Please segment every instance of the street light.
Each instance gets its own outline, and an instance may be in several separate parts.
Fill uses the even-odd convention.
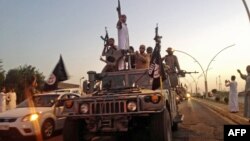
[[[192,74],[189,74],[191,78],[192,78],[194,83],[195,83],[195,95],[197,95],[197,88],[199,76],[197,80],[197,82],[195,79]]]
[[[184,76],[184,80],[187,82],[188,86],[189,87],[185,87],[187,88],[187,91],[189,90],[188,88],[191,88],[190,89],[190,91],[189,92],[192,94],[193,93],[192,90],[192,83],[190,83]]]
[[[216,54],[215,55],[210,61],[205,71],[202,66],[197,59],[196,59],[191,55],[183,51],[178,50],[174,50],[174,51],[182,53],[187,55],[193,59],[194,59],[195,63],[196,61],[197,63],[200,67],[202,71],[204,77],[205,91],[205,97],[209,96],[208,95],[208,90],[207,75],[208,71],[211,64],[218,55],[223,51],[231,47],[235,46],[235,44],[228,46],[222,49]]]

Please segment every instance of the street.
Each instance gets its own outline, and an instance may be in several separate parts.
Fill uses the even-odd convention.
[[[182,140],[189,141],[202,141],[200,140],[209,141],[223,141],[223,125],[226,124],[236,124],[226,118],[221,116],[217,113],[202,105],[196,101],[191,99],[180,104],[180,112],[184,114],[184,122],[179,126],[179,130],[176,132],[174,132],[174,141],[184,141]]]
[[[221,116],[217,113],[213,111],[201,104],[194,100],[190,99],[189,100],[182,102],[179,106],[180,112],[184,114],[184,122],[180,124],[179,125],[179,130],[175,132],[173,132],[173,141],[202,141],[200,140],[207,141],[223,141],[223,125],[226,124],[236,124],[226,118]],[[62,135],[59,134],[52,138],[45,141],[62,141]],[[110,139],[105,138],[101,140],[112,140],[109,138]],[[102,139],[97,139],[100,140]]]

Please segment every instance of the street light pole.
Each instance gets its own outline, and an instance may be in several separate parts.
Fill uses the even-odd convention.
[[[231,47],[235,46],[235,44],[233,44],[231,45],[226,47],[222,49],[217,53],[215,55],[210,61],[206,69],[205,75],[206,79],[205,78],[205,83],[206,97],[208,93],[208,87],[207,80],[207,76],[209,68],[212,62],[212,60],[213,62],[215,58],[223,51]]]
[[[249,20],[250,22],[250,14],[247,4],[245,0],[242,0],[245,7],[246,11],[248,15]]]
[[[186,81],[189,86],[187,88],[188,91],[189,89],[188,88],[190,88],[190,93],[192,94],[192,83],[190,83],[185,77],[184,80],[186,80]]]
[[[197,59],[196,59],[191,55],[183,51],[177,50],[175,50],[175,51],[186,54],[187,55],[196,61],[200,67],[202,71],[204,77],[205,91],[205,97],[209,96],[208,95],[208,88],[207,75],[209,68],[212,62],[221,52],[231,47],[235,46],[235,44],[228,46],[222,49],[216,54],[215,55],[210,61],[205,71],[202,66]]]
[[[195,58],[191,55],[183,51],[178,50],[174,50],[174,51],[182,53],[187,55],[192,58],[196,63],[197,61],[197,63],[200,67],[202,71],[202,73],[204,77],[205,81],[204,80],[205,84],[205,94],[206,96],[208,91],[207,86],[207,82],[206,78],[207,80],[205,72],[202,66],[196,58]]]
[[[192,74],[189,74],[193,80],[195,84],[195,95],[197,95],[197,90],[198,80],[196,81],[193,76]]]

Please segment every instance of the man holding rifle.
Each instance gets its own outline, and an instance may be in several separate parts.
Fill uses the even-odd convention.
[[[127,18],[126,15],[122,14],[121,15],[120,1],[118,0],[118,8],[117,6],[118,17],[119,19],[117,23],[118,35],[118,50],[128,50],[129,48],[129,37],[128,30],[126,22]],[[118,70],[122,70],[126,69],[125,58],[124,58],[120,59],[120,60],[118,64]]]

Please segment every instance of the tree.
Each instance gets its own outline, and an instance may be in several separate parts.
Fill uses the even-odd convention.
[[[0,85],[0,89],[4,84],[5,76],[5,72],[3,68],[3,65],[1,65],[2,64],[2,60],[0,60]]]
[[[14,69],[9,70],[6,75],[5,83],[7,88],[11,88],[11,87],[15,89],[17,94],[17,103],[18,103],[24,100],[24,92],[25,88],[29,86],[30,84],[28,83],[32,76],[36,76],[37,80],[37,85],[38,83],[37,90],[39,91],[41,90],[43,85],[44,85],[44,78],[45,78],[42,73],[41,73],[34,67],[30,65],[25,65]]]

